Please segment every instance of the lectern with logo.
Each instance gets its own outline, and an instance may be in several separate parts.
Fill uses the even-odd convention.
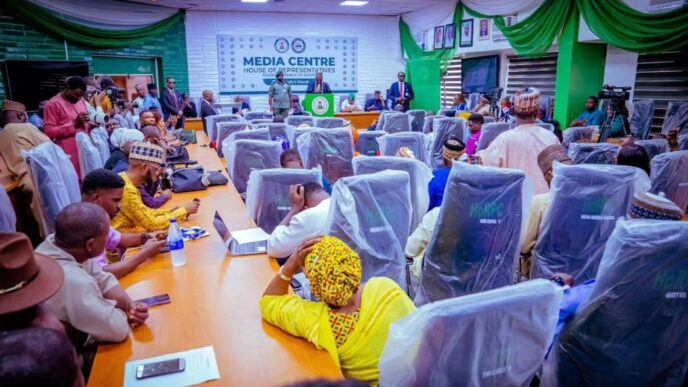
[[[311,113],[312,116],[319,117],[334,117],[335,112],[334,95],[332,94],[306,94],[304,100],[304,110]]]

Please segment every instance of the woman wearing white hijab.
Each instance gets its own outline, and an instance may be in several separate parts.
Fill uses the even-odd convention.
[[[103,168],[112,170],[116,172],[120,172],[122,168],[126,169],[128,154],[131,143],[145,140],[142,132],[136,129],[117,128],[110,136],[110,142],[115,148],[110,157],[105,164]]]

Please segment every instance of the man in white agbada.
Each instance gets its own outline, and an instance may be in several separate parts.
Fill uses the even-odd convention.
[[[529,88],[515,93],[514,110],[517,127],[501,134],[491,143],[487,149],[477,152],[476,157],[472,162],[483,165],[523,170],[533,184],[536,194],[549,192],[549,188],[538,165],[537,158],[541,151],[551,145],[560,143],[558,139],[554,133],[535,124],[540,103],[540,91],[534,88]]]

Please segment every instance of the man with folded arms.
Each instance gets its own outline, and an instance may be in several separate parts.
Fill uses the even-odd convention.
[[[63,269],[65,276],[65,281],[60,291],[46,302],[60,320],[75,330],[93,336],[97,341],[114,342],[124,341],[128,335],[130,323],[133,327],[143,324],[148,316],[147,306],[132,300],[111,273],[103,272],[97,262],[91,258],[99,256],[104,251],[109,230],[109,218],[105,210],[93,203],[73,203],[64,208],[56,218],[55,233],[48,236],[44,242],[36,248],[36,252],[53,258]]]

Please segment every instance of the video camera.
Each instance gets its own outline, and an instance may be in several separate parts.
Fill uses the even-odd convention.
[[[624,105],[624,102],[630,100],[630,95],[629,90],[631,90],[631,86],[618,87],[605,84],[600,92],[599,91],[598,97],[601,99],[606,99],[610,100],[610,106],[615,107]]]

